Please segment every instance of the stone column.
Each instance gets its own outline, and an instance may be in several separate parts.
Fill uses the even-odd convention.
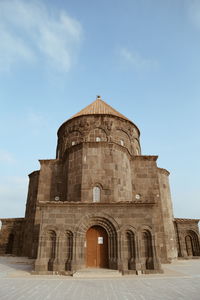
[[[49,258],[46,257],[45,252],[46,242],[46,238],[44,236],[40,236],[42,237],[39,237],[38,254],[37,258],[35,262],[35,271],[38,272],[43,272],[48,271],[48,262]]]
[[[122,273],[123,273],[128,270],[127,252],[127,248],[125,244],[126,240],[125,237],[125,233],[123,232],[121,236],[121,246],[119,250],[119,254],[121,259],[121,269]]]
[[[154,270],[160,270],[162,272],[161,264],[157,254],[157,249],[155,240],[155,236],[153,235],[151,236],[152,240],[152,246],[153,262]]]
[[[141,251],[141,247],[139,238],[138,234],[136,234],[135,239],[135,262],[136,274],[142,273],[141,272],[141,255],[140,257]]]
[[[72,272],[76,272],[80,267],[80,249],[79,251],[80,243],[81,235],[76,233],[74,233],[73,238],[73,250],[71,266],[71,270]],[[78,245],[79,247],[76,246]]]
[[[120,272],[121,271],[124,269],[123,262],[123,250],[122,250],[123,248],[122,237],[121,233],[118,233],[117,246],[118,251],[117,264],[117,268]]]
[[[58,271],[62,271],[61,268],[61,250],[60,252],[61,248],[62,238],[59,236],[56,237],[56,241],[55,258],[53,264],[53,271],[60,272]]]

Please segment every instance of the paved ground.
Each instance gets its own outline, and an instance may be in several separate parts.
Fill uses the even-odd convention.
[[[140,300],[167,300],[171,299],[176,300],[200,300],[200,260],[192,260],[178,261],[170,265],[163,265],[165,273],[161,275],[147,275],[111,278],[75,278],[63,276],[38,276],[30,275],[32,261],[22,258],[4,257],[0,257],[0,300],[17,300],[21,299],[32,300],[44,300],[48,299],[63,300],[114,300],[127,300],[131,299]]]

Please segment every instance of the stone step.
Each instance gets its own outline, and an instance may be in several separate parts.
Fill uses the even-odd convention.
[[[108,269],[98,268],[85,268],[87,269],[83,269],[79,270],[73,274],[73,277],[90,278],[96,278],[103,277],[101,278],[110,277],[121,277],[122,275],[122,273],[117,270]]]

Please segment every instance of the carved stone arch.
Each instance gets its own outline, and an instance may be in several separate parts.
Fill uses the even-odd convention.
[[[61,234],[64,235],[68,232],[71,232],[74,236],[74,226],[70,225],[72,226],[69,226],[63,225],[62,229]]]
[[[81,219],[75,228],[75,232],[80,232],[84,234],[85,234],[85,230],[86,230],[89,228],[90,224],[95,225],[97,224],[92,224],[97,220],[101,220],[106,223],[109,224],[110,224],[110,228],[113,228],[117,233],[120,232],[120,228],[118,224],[113,217],[105,213],[104,212],[103,217],[101,213],[95,213],[91,214],[88,214],[82,217]]]
[[[126,131],[121,128],[115,128],[117,129],[113,130],[112,135],[112,139],[115,143],[125,147],[129,150],[130,150],[131,146],[131,140],[129,135]]]
[[[68,129],[62,134],[64,135],[59,135],[59,138],[57,148],[57,156],[55,157],[59,158],[63,157],[65,155],[66,149],[70,148],[70,147],[83,142],[83,136],[81,131],[80,130],[71,128],[70,130]]]
[[[35,262],[35,269],[36,271],[40,271],[42,265],[43,270],[47,271],[52,271],[56,270],[56,262],[58,254],[58,248],[60,231],[59,231],[57,226],[48,225],[41,228],[39,239],[38,249],[37,258]]]
[[[58,227],[53,225],[47,225],[43,227],[41,231],[41,236],[45,236],[49,233],[47,232],[54,231],[56,235],[57,236],[58,236],[60,232]]]
[[[103,187],[102,183],[98,182],[95,182],[93,186],[97,186],[102,189],[103,189]]]
[[[92,129],[91,129],[88,134],[86,140],[89,142],[98,142],[102,141],[104,142],[108,141],[108,137],[106,131],[101,127],[96,127]]]
[[[56,257],[56,240],[57,236],[55,231],[53,230],[47,230],[45,233],[45,245],[48,261],[48,268],[47,266],[48,271],[53,271],[53,267],[54,261]]]
[[[153,242],[153,238],[151,230],[146,226],[141,230],[141,249],[140,254],[142,266],[142,269],[145,270],[154,269],[154,259]]]
[[[115,130],[117,132],[122,132],[123,135],[127,137],[126,138],[130,141],[128,142],[131,142],[131,138],[128,132],[129,131],[127,131],[122,128],[117,127]]]
[[[124,225],[120,228],[120,232],[123,239],[125,234],[127,231],[132,231],[135,236],[136,239],[138,235],[138,231],[137,228],[131,225]]]
[[[105,213],[102,217],[102,214],[92,214],[86,216],[82,218],[77,226],[75,231],[76,233],[76,245],[77,243],[82,246],[78,248],[76,248],[76,253],[82,263],[80,263],[84,266],[85,249],[84,247],[86,235],[88,229],[94,226],[99,226],[103,228],[104,228],[107,233],[108,237],[108,262],[109,268],[113,269],[117,269],[118,267],[118,237],[119,227],[115,220],[109,216],[108,217]],[[80,250],[83,249],[83,251]]]
[[[69,133],[65,141],[65,148],[68,148],[75,145],[80,143],[83,142],[83,137],[81,131],[77,130],[73,130],[73,131]]]
[[[124,129],[125,128],[117,127],[116,126],[116,130],[118,130],[124,132],[128,137],[131,142],[131,137],[129,131]]]
[[[153,228],[151,226],[143,224],[139,225],[137,228],[137,232],[140,233],[144,230],[146,230],[150,232],[153,237],[154,235]]]
[[[58,228],[57,226],[48,225],[46,226],[45,226],[41,229],[39,246],[38,260],[40,257],[44,257],[46,261],[47,265],[46,269],[48,270],[46,271],[53,271],[54,269],[54,262],[56,258],[57,252],[58,237],[60,233]]]
[[[73,246],[74,242],[73,237],[74,236],[72,231],[70,230],[66,230],[64,233],[64,249],[63,249],[65,253],[65,270],[67,271],[71,271],[72,267],[73,253]]]
[[[66,235],[73,236],[73,232],[70,230],[65,230],[64,234]]]
[[[198,235],[194,230],[187,230],[185,233],[185,244],[187,256],[200,256],[200,245]]]
[[[110,129],[108,128],[110,128],[107,124],[107,122],[106,124],[104,120],[102,124],[102,120],[98,126],[95,122],[96,127],[101,129],[105,132],[106,136],[109,136],[110,134]]]
[[[124,270],[136,270],[137,252],[137,237],[136,230],[133,226],[129,225],[125,226],[123,226],[122,233],[122,240],[123,256],[124,266]]]
[[[131,225],[123,225],[120,229],[120,230],[122,234],[127,231],[129,230],[133,231],[134,234],[137,235],[137,228]]]

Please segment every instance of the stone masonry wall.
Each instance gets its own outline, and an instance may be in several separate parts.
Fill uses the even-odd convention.
[[[178,256],[181,257],[187,258],[190,256],[187,250],[186,239],[187,235],[191,237],[191,246],[194,258],[195,257],[199,257],[200,255],[200,239],[198,223],[199,220],[191,219],[178,219],[178,218],[174,220],[174,223],[177,241]]]
[[[1,219],[2,225],[2,227],[0,231],[0,255],[9,254],[15,255],[17,256],[21,256],[23,255],[22,248],[23,244],[24,224],[24,218],[4,218],[6,219]]]
[[[132,201],[131,169],[130,162],[130,156],[126,149],[118,145],[101,142],[95,142],[93,143],[85,143],[83,147],[83,161],[82,184],[82,194],[81,201],[86,202],[92,202],[92,191],[94,186],[98,185],[101,189],[101,202],[109,202]]]
[[[141,237],[144,230],[148,230],[152,235],[154,266],[155,270],[160,270],[160,265],[159,260],[156,254],[158,243],[155,233],[155,228],[154,223],[151,217],[153,206],[148,203],[145,207],[139,205],[118,203],[114,204],[98,203],[68,203],[65,202],[61,203],[42,204],[42,218],[40,234],[40,239],[39,254],[36,263],[36,271],[47,271],[47,264],[49,257],[49,250],[45,248],[45,238],[48,232],[54,232],[56,236],[56,240],[58,244],[61,237],[67,232],[71,232],[73,239],[73,244],[72,269],[74,270],[86,267],[85,266],[85,247],[86,233],[90,226],[97,224],[99,221],[104,227],[104,223],[109,222],[113,227],[117,237],[116,254],[117,269],[127,269],[127,259],[125,251],[124,238],[126,231],[131,229],[135,233],[136,239],[136,246],[138,250],[137,265],[138,270],[142,268],[142,263],[140,257],[142,253]],[[55,255],[56,264],[60,264],[59,259],[60,258]],[[67,244],[63,245],[59,247],[68,247]],[[62,248],[62,252],[67,250]]]
[[[171,197],[169,184],[168,175],[169,177],[169,172],[163,169],[158,168],[158,173],[160,192],[160,198],[161,210],[162,218],[164,226],[164,231],[163,236],[164,240],[164,244],[166,248],[167,257],[167,261],[169,262],[173,259],[177,258],[177,248],[176,239],[173,221],[172,220],[174,219],[173,212]]]
[[[35,171],[29,175],[29,183],[27,200],[24,224],[24,232],[23,255],[25,256],[32,257],[32,252],[34,240],[34,226],[36,207],[37,203],[38,183],[40,171]]]

